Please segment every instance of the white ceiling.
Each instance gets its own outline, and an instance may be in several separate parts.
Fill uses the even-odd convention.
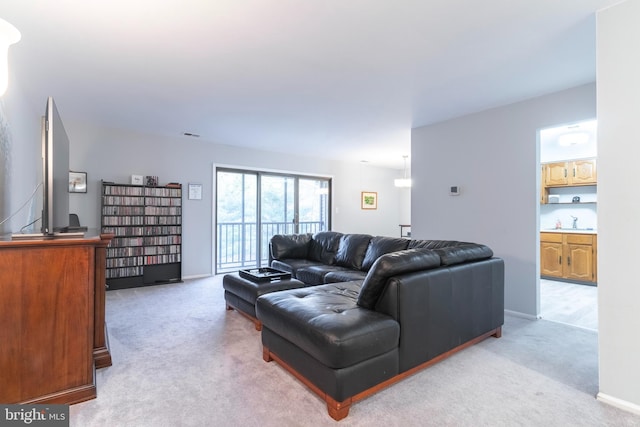
[[[409,154],[411,128],[595,81],[595,11],[618,2],[614,0],[305,0],[0,0],[0,16],[20,29],[23,39],[10,49],[10,79],[14,79],[34,106],[43,107],[47,96],[53,96],[63,117],[152,134],[175,136],[178,144],[184,131],[200,135],[199,142],[247,146],[276,151],[295,151],[318,157],[370,162],[375,165],[403,168],[403,154]]]

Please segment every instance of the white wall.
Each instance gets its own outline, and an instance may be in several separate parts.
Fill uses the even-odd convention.
[[[177,182],[183,183],[198,182],[203,184],[203,199],[198,201],[185,199],[183,213],[183,277],[212,274],[212,265],[213,178],[215,164],[331,177],[333,181],[332,230],[348,233],[365,233],[376,235],[399,236],[399,224],[406,220],[410,199],[393,185],[393,179],[400,177],[403,171],[352,163],[240,148],[177,136],[173,138],[164,138],[122,130],[105,128],[94,124],[76,121],[65,113],[65,104],[58,102],[57,106],[70,139],[70,169],[88,173],[88,193],[70,194],[70,211],[79,214],[82,224],[95,229],[99,226],[100,180],[128,183],[132,174],[159,176],[160,183]],[[42,105],[28,105],[20,88],[20,76],[12,76],[10,87],[1,100],[0,111],[1,163],[0,220],[14,212],[28,199],[42,179],[41,168],[41,118],[44,113],[47,95],[42,93]],[[20,231],[21,227],[39,216],[42,194],[41,188],[28,204],[0,229],[0,234]],[[360,191],[374,191],[378,193],[378,210],[360,210]]]
[[[15,213],[14,217],[0,226],[0,234],[17,231],[31,220],[37,217],[36,211],[40,211],[42,204],[42,189],[37,186],[42,181],[41,150],[41,116],[44,115],[46,100],[43,96],[41,113],[34,114],[34,107],[25,103],[21,88],[15,78],[11,78],[9,87],[0,100],[0,222]]]
[[[640,52],[637,47],[640,36],[640,1],[627,1],[600,12],[597,17],[598,153],[598,194],[599,250],[598,265],[599,287],[599,335],[600,399],[640,414],[640,342],[638,338],[640,329],[640,287],[635,267],[638,263],[640,232],[640,199],[633,189],[638,175],[638,160],[640,156],[640,140],[638,128],[640,121]]]
[[[538,131],[543,128],[595,118],[595,84],[588,84],[568,90],[428,126],[412,129],[412,176],[413,180],[411,212],[413,237],[462,240],[483,243],[491,247],[496,255],[505,260],[505,309],[537,317],[539,313],[538,291],[539,283],[539,162]],[[462,188],[460,196],[449,196],[449,188],[456,184]]]
[[[183,206],[183,276],[187,277],[211,274],[213,251],[213,172],[215,165],[244,167],[332,177],[334,193],[332,229],[343,232],[398,236],[401,211],[401,192],[393,186],[393,179],[399,176],[400,171],[366,165],[288,155],[256,150],[244,149],[182,137],[164,138],[119,130],[101,128],[91,124],[74,122],[64,115],[64,105],[57,104],[71,142],[70,169],[88,172],[88,194],[70,194],[70,211],[78,213],[83,224],[93,228],[99,225],[100,180],[128,183],[132,174],[159,176],[160,183],[179,182],[185,185],[190,182],[203,183],[203,200],[188,200],[185,195]],[[360,210],[360,192],[364,191],[378,191],[378,209],[374,211]]]
[[[571,228],[573,224],[572,216],[578,218],[577,223],[577,228],[589,228],[597,231],[597,209],[596,204],[588,204],[584,203],[576,204],[565,202],[558,204],[546,204],[540,206],[540,230],[543,231],[547,229],[555,228],[556,223],[559,219],[562,228]],[[574,194],[581,194],[578,192],[571,192],[570,194],[562,197],[567,197],[569,201]],[[582,194],[580,200],[586,200],[587,196],[594,196],[591,194]]]
[[[401,200],[400,224],[411,225],[411,188],[399,188],[398,190],[400,194]]]

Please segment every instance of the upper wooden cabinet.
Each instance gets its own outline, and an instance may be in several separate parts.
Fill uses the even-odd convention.
[[[563,162],[558,162],[543,164],[543,179],[544,187],[576,186],[583,185],[593,185],[597,184],[597,180],[596,159],[585,159]]]
[[[596,159],[586,159],[584,160],[577,160],[570,163],[571,171],[569,185],[593,185],[597,184],[597,178]]]
[[[545,187],[554,186],[560,186],[567,185],[569,181],[568,178],[568,172],[569,162],[559,162],[555,163],[543,164],[543,175],[544,177],[543,182]]]
[[[540,202],[544,204],[548,203],[549,189],[565,187],[597,185],[597,178],[596,159],[585,159],[562,162],[545,163],[541,165],[541,173]]]

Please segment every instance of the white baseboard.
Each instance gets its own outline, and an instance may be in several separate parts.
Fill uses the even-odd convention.
[[[613,397],[601,392],[598,392],[597,397],[596,395],[597,400],[610,405],[629,412],[640,415],[640,405],[635,404],[618,398]]]
[[[182,278],[183,280],[192,279],[197,279],[201,278],[212,277],[212,275],[210,274],[199,274],[201,275],[197,275],[183,276]]]
[[[516,311],[508,310],[504,309],[505,314],[506,314],[521,318],[524,318],[530,320],[539,320],[541,316],[536,316]]]

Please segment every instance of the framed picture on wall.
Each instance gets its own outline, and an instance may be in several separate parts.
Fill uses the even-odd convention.
[[[189,183],[188,186],[188,199],[191,200],[201,200],[202,198],[202,184],[198,183]]]
[[[87,172],[75,172],[69,171],[69,190],[67,190],[71,193],[87,193]]]
[[[377,209],[378,203],[378,199],[377,192],[367,192],[363,191],[361,194],[361,209],[373,210]]]

